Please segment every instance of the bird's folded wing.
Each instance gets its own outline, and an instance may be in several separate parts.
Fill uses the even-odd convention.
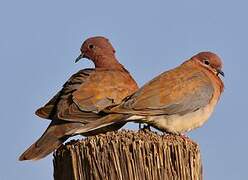
[[[129,82],[131,76],[126,72],[120,72],[120,70],[116,70],[94,69],[84,69],[73,75],[64,85],[61,91],[56,95],[43,107],[37,110],[36,113],[40,117],[48,119],[56,119],[72,121],[79,121],[83,123],[87,123],[102,116],[98,113],[107,107],[121,102],[123,98],[135,91],[137,87],[133,82]],[[134,88],[130,88],[131,85]]]
[[[95,71],[94,69],[83,69],[71,76],[68,81],[64,84],[62,89],[43,107],[39,108],[36,112],[36,115],[43,118],[50,119],[59,119],[72,121],[76,121],[81,120],[79,121],[84,122],[85,122],[87,118],[89,120],[93,120],[100,117],[95,113],[89,112],[85,110],[85,111],[80,110],[74,102],[73,99],[73,92],[77,91],[80,87],[80,86],[84,84]],[[84,94],[81,95],[84,96]]]
[[[206,106],[210,101],[214,92],[214,88],[209,78],[202,72],[196,69],[189,69],[186,67],[180,67],[173,70],[166,72],[155,78],[149,82],[133,95],[129,97],[126,101],[112,110],[114,112],[124,113],[128,113],[136,115],[168,115],[177,114],[181,115],[185,114],[189,112],[195,111],[202,107]]]
[[[124,98],[132,93],[136,90],[137,86],[133,82],[135,81],[131,81],[131,76],[127,72],[122,70],[102,69],[96,69],[96,72],[88,78],[86,82],[80,86],[77,90],[72,93],[73,97],[73,100],[80,110],[96,112],[97,113],[101,111],[107,107],[120,103]]]

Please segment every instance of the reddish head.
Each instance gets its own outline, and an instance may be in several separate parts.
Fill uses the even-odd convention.
[[[222,70],[222,61],[218,55],[214,53],[210,52],[200,52],[191,58],[191,60],[207,69],[217,75],[222,74],[220,75],[224,76],[224,72]]]
[[[85,40],[81,47],[81,53],[75,62],[79,61],[82,58],[86,58],[92,60],[96,67],[101,68],[109,68],[114,67],[121,66],[117,60],[115,56],[115,51],[113,47],[107,38],[99,36],[95,36],[97,37],[92,37]]]

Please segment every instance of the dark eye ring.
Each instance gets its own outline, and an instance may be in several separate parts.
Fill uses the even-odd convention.
[[[93,49],[94,47],[93,43],[92,45],[91,43],[89,46],[90,49]]]
[[[207,60],[202,61],[205,63],[203,64],[210,65],[210,62]]]

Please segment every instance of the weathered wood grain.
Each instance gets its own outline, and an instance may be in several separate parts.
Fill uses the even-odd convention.
[[[87,138],[83,140],[75,141],[75,140],[68,143],[57,150],[54,154],[54,179],[57,180],[135,180],[161,180],[165,179],[186,180],[202,180],[202,165],[200,155],[200,151],[198,145],[191,140],[189,138],[175,135],[160,135],[156,133],[148,131],[140,131],[136,132],[122,130],[124,131],[112,132]]]

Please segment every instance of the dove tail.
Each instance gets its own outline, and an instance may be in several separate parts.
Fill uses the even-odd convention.
[[[38,160],[45,157],[46,156],[56,149],[65,141],[70,137],[67,134],[68,131],[72,131],[72,129],[76,129],[78,125],[78,123],[67,123],[59,121],[52,121],[49,126],[41,137],[26,150],[19,158],[20,161],[27,160]]]
[[[42,136],[39,140],[30,146],[19,158],[20,161],[29,160],[38,160],[43,158],[52,152],[56,149],[66,140],[65,138],[59,139],[51,138],[51,140],[49,136]]]
[[[69,122],[61,121],[52,121],[48,128],[47,129],[42,136],[23,153],[19,158],[20,161],[27,160],[38,160],[45,157],[46,156],[56,149],[65,141],[69,138],[69,135],[81,134],[85,136],[90,136],[95,135],[101,133],[105,133],[109,131],[112,131],[120,129],[127,122],[126,119],[129,115],[117,114],[111,114],[101,118],[100,118],[90,123],[86,124]]]
[[[119,129],[127,123],[126,119],[130,116],[129,115],[121,114],[110,114],[106,116],[98,119],[79,128],[75,131],[77,134],[81,134],[87,136],[91,135],[89,136],[95,135],[101,133],[105,133],[109,131],[114,131]]]

